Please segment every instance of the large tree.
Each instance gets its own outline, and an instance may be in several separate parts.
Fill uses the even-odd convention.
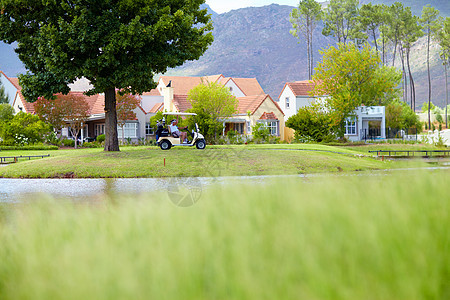
[[[322,62],[318,62],[313,79],[315,86],[313,92],[314,96],[322,96],[327,95],[323,102],[319,101],[316,103],[321,106],[324,111],[328,112],[331,122],[330,126],[335,127],[338,135],[342,135],[344,123],[347,118],[351,116],[355,108],[363,104],[367,106],[378,105],[383,105],[392,100],[398,97],[398,86],[401,76],[394,68],[381,65],[381,60],[377,52],[367,44],[360,50],[354,43],[347,44],[339,43],[337,47],[332,47],[320,52],[323,56]]]
[[[438,20],[439,11],[429,5],[424,6],[422,11],[422,15],[420,20],[425,30],[427,37],[427,61],[428,83],[428,103],[430,108],[432,89],[431,83],[430,64],[430,48],[431,38],[434,32],[438,31],[438,24],[437,20]],[[431,128],[431,114],[429,108],[428,113],[428,128]]]
[[[86,77],[94,87],[86,94],[105,93],[106,140],[105,151],[118,151],[116,104],[115,89],[121,89],[124,93],[141,94],[155,87],[153,76],[157,73],[163,73],[169,68],[178,66],[189,60],[198,59],[213,41],[211,21],[206,9],[199,9],[204,0],[181,0],[177,1],[155,0],[51,0],[0,0],[0,39],[8,43],[18,42],[17,53],[28,70],[27,74],[18,77],[23,88],[22,92],[28,101],[34,102],[40,95],[49,98],[57,92],[69,93],[68,85],[78,78]]]
[[[310,81],[312,77],[313,65],[313,48],[312,44],[313,38],[313,33],[317,25],[321,18],[322,11],[321,10],[321,5],[317,1],[313,0],[300,0],[298,7],[293,9],[290,15],[290,21],[292,24],[293,28],[290,32],[293,36],[299,39],[303,36],[306,40],[307,46],[308,70],[308,77]]]
[[[7,104],[9,103],[9,99],[7,93],[6,95],[5,89],[1,81],[0,82],[0,104]]]

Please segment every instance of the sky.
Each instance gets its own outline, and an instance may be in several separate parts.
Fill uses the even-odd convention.
[[[297,6],[300,0],[206,0],[206,4],[210,6],[212,10],[218,13],[224,13],[234,9],[253,6],[262,6],[269,5],[273,3],[284,5]],[[322,2],[326,0],[318,0],[318,2]]]

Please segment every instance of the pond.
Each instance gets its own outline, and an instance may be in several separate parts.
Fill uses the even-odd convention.
[[[338,176],[346,177],[363,176],[380,176],[389,175],[396,172],[415,170],[418,169],[397,169],[395,170],[383,170],[362,172],[331,174],[325,174],[258,176],[218,177],[196,177],[174,178],[139,178],[99,179],[18,179],[0,178],[0,203],[14,202],[37,199],[41,194],[49,195],[54,198],[67,198],[74,201],[88,201],[106,195],[112,195],[125,194],[133,196],[142,194],[159,192],[166,193],[171,201],[178,205],[183,206],[193,205],[200,198],[203,191],[211,186],[222,185],[234,185],[239,184],[264,185],[275,179],[292,178],[297,178],[303,182],[307,178],[315,177]],[[426,168],[422,168],[419,170],[431,170],[450,169],[448,163],[438,165]]]

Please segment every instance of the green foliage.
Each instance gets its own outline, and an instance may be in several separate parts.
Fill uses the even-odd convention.
[[[0,150],[9,151],[16,150],[20,151],[27,150],[25,151],[32,150],[36,150],[34,151],[41,150],[57,150],[60,148],[57,146],[53,145],[49,145],[37,144],[37,145],[17,146],[0,146]]]
[[[297,113],[289,118],[286,122],[286,126],[295,130],[295,140],[302,142],[329,142],[333,141],[335,137],[333,133],[333,129],[331,126],[331,121],[328,115],[322,111],[318,110],[313,107],[304,107],[299,109]]]
[[[37,143],[43,142],[46,136],[51,133],[51,126],[47,124],[40,120],[38,116],[29,114],[22,112],[20,112],[11,119],[9,123],[3,123],[1,130],[1,138],[3,139],[3,143],[7,145],[31,145]]]
[[[104,134],[100,134],[102,135],[98,135],[96,138],[96,141],[101,143],[105,141],[105,136]]]
[[[14,115],[14,110],[12,106],[11,105],[2,103],[1,105],[0,103],[0,123],[4,122],[8,123],[9,122],[13,119]]]
[[[268,142],[271,135],[270,136],[270,131],[268,127],[263,123],[259,123],[259,122],[252,126],[252,131],[253,141],[256,143],[266,143]]]
[[[331,0],[328,5],[323,17],[324,22],[323,35],[328,36],[332,35],[336,38],[338,43],[346,43],[354,39],[363,38],[363,36],[360,32],[358,26],[358,10],[359,0]]]
[[[42,199],[13,205],[1,203],[0,232],[0,288],[2,299],[154,299],[178,299],[184,290],[183,299],[299,299],[343,299],[446,299],[449,265],[448,244],[449,212],[448,189],[448,173],[438,170],[433,172],[407,172],[389,176],[338,176],[268,180],[261,184],[238,183],[215,185],[203,189],[199,202],[188,209],[175,207],[166,193],[117,194],[113,182],[105,181],[108,194],[94,196],[91,201],[59,201],[47,195]]]
[[[393,68],[380,65],[380,56],[366,43],[363,48],[359,48],[354,44],[346,44],[340,43],[337,48],[332,46],[321,52],[323,56],[322,62],[318,63],[315,74],[313,78],[316,84],[312,93],[317,96],[328,95],[323,101],[315,104],[322,106],[324,110],[328,112],[329,117],[331,121],[330,126],[334,128],[336,133],[343,137],[343,131],[341,130],[346,119],[351,116],[355,108],[363,104],[367,106],[382,105],[397,98],[399,93],[398,88],[401,78],[401,74]]]
[[[1,1],[0,30],[0,39],[8,43],[18,42],[17,53],[28,70],[27,74],[19,76],[23,94],[28,101],[35,102],[40,95],[50,100],[56,92],[66,94],[70,91],[67,85],[82,77],[87,78],[94,87],[87,94],[105,93],[106,129],[105,151],[119,151],[116,126],[115,101],[115,88],[119,89],[122,93],[141,94],[155,87],[154,75],[181,65],[186,61],[198,59],[213,41],[211,17],[205,9],[199,9],[204,0],[185,0],[168,2],[164,0],[144,1],[115,0],[101,1],[80,1],[68,2],[64,0],[45,1],[25,0]]]
[[[63,146],[64,145],[66,147],[74,147],[75,145],[75,141],[72,139],[65,138],[67,139],[63,139],[61,142]]]
[[[397,100],[390,103],[386,106],[386,127],[396,129],[413,128],[417,128],[419,129],[423,127],[421,123],[418,115],[414,112],[412,110],[409,105],[402,101]]]
[[[424,102],[421,109],[422,113],[424,113],[428,111],[428,110],[430,106],[430,110],[433,110],[436,106],[431,102],[430,101],[430,105],[426,102]]]
[[[238,100],[233,96],[228,88],[216,82],[204,82],[190,90],[188,94],[188,101],[191,103],[192,107],[189,111],[198,114],[195,118],[203,135],[205,136],[206,140],[211,140],[222,134],[223,128],[223,120],[231,116],[237,112],[238,104]],[[192,127],[193,118],[189,118],[189,123]]]
[[[444,122],[442,115],[439,113],[437,114],[436,115],[436,121],[441,124]]]
[[[9,103],[9,99],[7,93],[6,95],[5,89],[1,81],[0,82],[0,104],[7,104]]]

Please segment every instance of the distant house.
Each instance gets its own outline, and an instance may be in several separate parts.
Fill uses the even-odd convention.
[[[21,92],[22,88],[19,84],[18,78],[10,78],[5,75],[1,70],[0,73],[0,80],[5,89],[5,93],[6,93],[9,99],[9,104],[14,108],[15,112],[23,111],[29,113],[34,113],[34,105],[26,101]]]
[[[354,114],[355,116],[346,120],[345,127],[345,137],[352,141],[357,141],[370,138],[385,139],[385,106],[378,106],[370,107],[360,106],[355,109]],[[296,114],[300,108],[309,106],[314,102],[325,98],[328,96],[313,96],[311,93],[314,88],[314,82],[310,81],[296,81],[294,82],[287,82],[284,86],[278,98],[278,103],[285,115],[285,122],[291,116]],[[287,127],[285,129],[285,140],[291,140],[294,136],[294,130]]]
[[[140,104],[134,111],[136,115],[135,120],[127,120],[124,127],[124,137],[135,141],[154,137],[154,129],[150,125],[150,118],[159,111],[184,112],[192,107],[187,98],[190,90],[204,81],[217,82],[227,87],[238,100],[238,112],[230,118],[223,120],[224,127],[223,134],[231,130],[235,130],[241,134],[251,135],[251,128],[258,123],[264,123],[270,130],[272,134],[283,139],[284,135],[284,115],[282,110],[262,88],[255,78],[237,78],[225,77],[221,75],[198,77],[168,76],[161,76],[155,89],[141,95],[142,100]],[[83,92],[90,88],[89,83],[85,80],[81,80],[71,85],[72,93],[84,98],[89,105],[91,114],[80,135],[84,137],[95,137],[105,133],[104,93],[91,96],[84,96]],[[29,103],[23,98],[17,78],[9,78],[1,72],[1,79],[8,87],[7,93],[14,94],[10,101],[16,112],[21,110],[28,113],[34,113],[34,103]],[[67,128],[63,130],[63,135],[70,137],[70,132]],[[118,126],[118,136],[122,136],[121,130]]]
[[[155,95],[159,93],[161,98],[161,102],[155,104],[150,112],[155,113],[159,111],[184,112],[192,107],[187,98],[190,90],[203,82],[216,82],[221,84],[228,88],[232,94],[238,99],[238,112],[231,117],[223,120],[223,134],[225,134],[230,130],[236,130],[239,134],[252,135],[251,128],[258,123],[263,123],[269,128],[272,135],[277,136],[284,140],[284,114],[282,110],[274,100],[267,94],[263,90],[258,82],[255,78],[239,78],[225,77],[221,75],[198,77],[166,76],[161,76],[158,82],[157,88],[151,92]]]

